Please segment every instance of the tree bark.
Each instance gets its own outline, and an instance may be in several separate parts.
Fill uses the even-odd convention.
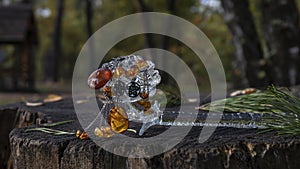
[[[265,0],[261,0],[260,7],[261,7],[262,15],[263,30],[268,50],[269,56],[272,62],[272,71],[271,75],[275,84],[287,86],[294,85],[299,82],[300,78],[299,70],[300,72],[299,59],[299,16],[296,2],[293,0],[279,0],[275,1]]]
[[[252,15],[249,9],[249,5],[248,0],[221,0],[221,4],[223,8],[224,15],[224,19],[233,37],[233,43],[236,49],[236,59],[234,63],[234,68],[235,80],[234,84],[237,85],[234,87],[244,87],[248,86],[255,87],[264,86],[268,84],[267,76],[265,76],[267,70],[265,65],[261,65],[264,58],[262,49],[257,32],[255,26]]]
[[[30,128],[37,126],[30,126],[38,121],[37,119],[45,119],[44,123],[51,122],[57,122],[67,120],[74,120],[74,122],[62,125],[50,127],[51,128],[70,132],[74,132],[81,127],[74,109],[72,99],[65,99],[59,102],[48,103],[42,106],[34,107],[28,107],[21,103],[16,105],[12,105],[8,108],[0,108],[0,112],[3,122],[7,121],[7,127],[13,124],[15,117],[17,117],[17,124],[25,124],[11,131],[9,137],[1,137],[6,143],[10,142],[11,158],[14,169],[34,168],[51,169],[71,169],[75,168],[86,169],[119,169],[128,168],[132,169],[139,168],[155,169],[160,168],[187,168],[208,169],[206,168],[221,169],[227,168],[234,169],[251,169],[255,168],[270,169],[298,169],[300,164],[300,135],[279,135],[274,132],[262,132],[257,129],[243,129],[218,127],[210,138],[205,142],[200,144],[198,139],[203,127],[194,126],[185,137],[176,146],[165,152],[159,155],[142,158],[129,158],[117,155],[104,150],[101,146],[97,146],[92,140],[81,140],[76,138],[75,135],[54,135],[36,131],[28,132],[25,131]],[[169,128],[165,126],[156,125],[147,130],[144,136],[144,144],[152,145],[153,148],[166,149],[163,141],[176,138],[179,133],[173,132],[158,140],[159,143],[154,144],[148,139],[161,134]],[[107,138],[103,145],[108,146],[112,146],[122,140],[113,139],[116,135],[111,138]],[[139,138],[143,138],[132,132],[127,131],[121,134],[132,139]],[[144,147],[137,144],[133,153],[142,153],[147,152]],[[136,123],[130,123],[131,129],[139,129],[140,125]],[[127,144],[129,143],[123,142],[121,151],[128,151]],[[84,114],[87,116],[95,116],[98,112]],[[4,136],[8,134],[9,127],[2,135]],[[88,105],[92,98],[86,103],[82,103]],[[169,108],[172,111],[178,108]],[[199,114],[208,113],[199,111]],[[118,152],[120,147],[115,147]]]

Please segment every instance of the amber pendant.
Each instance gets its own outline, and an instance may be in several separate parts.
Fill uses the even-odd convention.
[[[111,127],[112,130],[118,133],[120,133],[126,131],[128,128],[129,124],[127,115],[125,111],[122,107],[117,107],[115,106],[110,110],[108,118],[108,122]]]
[[[91,74],[88,79],[88,85],[89,87],[94,89],[98,89],[104,86],[111,78],[113,74],[112,73],[109,69],[105,68],[101,68],[99,69],[98,69],[92,73]]]

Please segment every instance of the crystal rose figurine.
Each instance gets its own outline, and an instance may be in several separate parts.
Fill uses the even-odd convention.
[[[105,94],[107,100],[114,102],[114,106],[109,112],[107,121],[113,131],[119,133],[126,131],[128,128],[129,121],[133,121],[143,123],[143,125],[139,133],[141,136],[145,130],[154,124],[162,113],[159,108],[159,104],[157,100],[150,100],[150,97],[154,96],[156,92],[156,86],[160,83],[161,79],[158,70],[155,69],[155,64],[149,60],[145,60],[141,57],[136,55],[131,55],[127,56],[122,56],[114,59],[109,62],[104,64],[90,75],[88,79],[89,88],[98,89]]]

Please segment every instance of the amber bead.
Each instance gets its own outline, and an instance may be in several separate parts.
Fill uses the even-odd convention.
[[[137,67],[141,69],[142,68],[146,66],[147,66],[147,62],[143,60],[137,60],[136,63],[136,65],[139,66]]]
[[[150,96],[149,95],[147,92],[141,92],[139,95],[141,98],[146,99]]]
[[[80,136],[79,138],[83,140],[86,139],[88,139],[89,138],[87,133],[85,132],[83,132]]]
[[[108,118],[108,122],[111,127],[112,130],[119,133],[126,131],[128,128],[128,126],[129,124],[127,115],[125,111],[122,107],[117,107],[115,106],[110,110]]]
[[[133,77],[138,75],[139,71],[139,69],[137,65],[134,65],[130,67],[126,72],[126,76],[129,77]]]
[[[76,135],[76,137],[82,139],[82,140],[87,139],[89,138],[87,133],[85,132],[83,132],[79,130],[77,130]]]
[[[125,73],[125,69],[122,67],[118,67],[115,69],[114,76],[112,77],[117,78],[118,78],[124,75]]]
[[[103,89],[103,91],[107,97],[111,97],[112,95],[112,87],[108,86],[104,86],[106,87],[103,87],[102,91]]]
[[[112,76],[112,72],[109,69],[105,68],[101,68],[99,69],[98,69],[92,73],[91,74],[88,79],[88,85],[89,87],[94,89],[98,89],[102,87],[110,80]]]
[[[148,111],[151,107],[151,105],[150,101],[146,100],[141,100],[137,101],[138,104],[142,106],[143,106],[144,110],[144,112]]]
[[[108,138],[114,135],[114,133],[111,128],[112,127],[107,126],[106,127],[96,128],[95,129],[94,134],[99,137],[104,137]]]
[[[77,129],[76,136],[77,137],[79,138],[82,133],[82,131],[78,130]]]

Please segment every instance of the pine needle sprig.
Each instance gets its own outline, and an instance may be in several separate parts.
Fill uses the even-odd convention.
[[[75,121],[73,120],[64,120],[66,121],[61,121],[54,123],[50,123],[42,124],[40,125],[44,127],[37,127],[29,129],[28,129],[24,132],[37,131],[38,131],[50,134],[57,135],[70,135],[75,134],[75,133],[64,131],[48,128],[46,127],[52,127],[61,125],[66,124],[73,122]]]
[[[58,130],[47,128],[40,127],[38,128],[34,128],[28,129],[24,132],[37,131],[38,131],[50,134],[59,135],[73,135],[76,133],[69,132]]]
[[[73,120],[64,120],[66,121],[61,121],[54,123],[49,123],[41,124],[41,126],[50,127],[57,126],[70,123],[75,121]]]
[[[199,108],[203,110],[208,110],[218,112],[223,112],[223,110],[227,112],[245,112],[260,113],[269,112],[272,107],[272,106],[267,104],[263,102],[261,102],[262,99],[266,99],[270,98],[265,94],[267,93],[260,91],[255,92],[257,93],[245,94],[247,95],[242,95],[231,97],[225,99],[213,101],[213,102],[200,106]]]
[[[267,88],[267,91],[259,91],[255,93],[248,94],[231,97],[225,99],[214,101],[210,103],[200,106],[200,109],[214,111],[219,112],[223,112],[223,110],[227,112],[254,113],[259,113],[263,115],[261,122],[266,128],[264,128],[265,131],[274,130],[278,132],[278,134],[288,134],[293,135],[300,134],[300,119],[299,121],[300,113],[300,99],[291,94],[283,89],[279,89],[272,85]]]
[[[300,116],[300,99],[298,98],[286,91],[278,89],[274,86],[273,85],[268,87],[268,89],[267,94],[271,96],[275,96],[270,99],[264,99],[261,101],[271,105],[276,111],[268,112],[268,114],[272,117],[270,118],[264,118],[263,120],[265,124],[266,127],[276,130],[279,134],[286,134],[295,135],[300,134],[300,122],[298,117]]]

